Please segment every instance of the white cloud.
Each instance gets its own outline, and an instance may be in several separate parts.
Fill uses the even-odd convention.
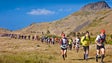
[[[57,10],[60,12],[68,12],[73,10],[71,8],[65,9],[60,8],[60,9]]]
[[[44,15],[55,14],[55,12],[50,10],[44,9],[33,9],[29,12],[27,12],[27,14],[34,15]]]
[[[20,8],[15,8],[15,10],[20,10]]]
[[[57,11],[64,11],[64,9],[60,9]]]
[[[70,8],[65,11],[72,11],[72,9]]]

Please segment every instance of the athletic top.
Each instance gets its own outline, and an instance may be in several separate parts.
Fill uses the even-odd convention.
[[[95,41],[100,44],[104,45],[105,40],[106,36],[105,33],[104,35],[100,36],[102,35],[97,35],[96,40]]]
[[[83,36],[81,39],[81,42],[83,46],[89,46],[90,42],[90,40],[87,36]]]
[[[67,38],[63,38],[62,40],[61,38],[61,42],[60,45],[61,43],[61,48],[67,48],[68,42]]]
[[[79,38],[75,38],[76,45],[79,44],[80,44],[80,39]]]
[[[69,39],[68,42],[68,44],[72,44],[73,40],[71,39]]]

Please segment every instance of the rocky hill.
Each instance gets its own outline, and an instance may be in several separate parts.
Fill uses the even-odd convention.
[[[104,23],[108,24],[108,26],[109,27],[108,30],[111,30],[109,26],[111,26],[112,27],[110,23],[111,21],[112,23],[111,18],[108,17],[112,15],[112,11],[106,2],[102,1],[100,2],[92,3],[84,6],[81,10],[72,14],[67,17],[64,18],[57,21],[55,21],[47,23],[38,23],[32,24],[29,26],[21,30],[15,31],[17,32],[25,34],[36,34],[34,33],[39,34],[43,33],[41,32],[47,33],[45,32],[50,31],[51,35],[52,34],[60,35],[61,32],[65,32],[63,33],[68,34],[73,31],[73,32],[77,32],[81,30],[83,31],[88,30],[91,32],[91,31],[95,30],[94,33],[98,32],[99,29],[104,28],[108,27],[106,26],[106,25],[101,26],[99,25]],[[94,11],[84,11],[87,9],[92,9],[90,10],[94,9]],[[111,32],[112,34],[112,31],[108,32],[110,33]],[[98,11],[95,10],[99,9],[98,10]],[[97,28],[98,30],[96,30]],[[95,26],[97,27],[94,27]]]
[[[88,4],[81,8],[81,10],[85,11],[96,10],[109,9],[110,9],[110,6],[104,1],[99,1],[101,2],[97,2]]]

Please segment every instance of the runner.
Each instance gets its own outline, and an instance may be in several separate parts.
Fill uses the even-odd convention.
[[[64,31],[63,33],[62,31],[61,36],[65,35]]]
[[[61,41],[60,39],[61,50],[62,56],[64,60],[65,60],[65,59],[67,56],[67,51],[68,41],[66,37],[65,38],[65,34],[63,34],[62,37]]]
[[[80,45],[80,38],[78,34],[75,39],[75,44],[76,42],[75,47],[75,48],[77,52],[78,53]]]
[[[89,51],[90,38],[89,32],[87,30],[85,34],[81,39],[81,41],[84,51],[84,59],[87,60],[88,59]]]
[[[69,38],[68,41],[69,49],[72,50],[72,45],[73,41],[72,38]]]
[[[97,36],[95,41],[97,50],[96,58],[96,62],[98,62],[98,57],[101,51],[101,63],[104,63],[103,60],[105,56],[105,48],[104,44],[106,41],[106,37],[105,30],[101,30],[101,31],[100,35]]]
[[[55,40],[53,36],[51,39],[52,44],[54,45],[55,44]]]
[[[73,42],[73,47],[75,50],[76,42],[76,37],[74,37]]]

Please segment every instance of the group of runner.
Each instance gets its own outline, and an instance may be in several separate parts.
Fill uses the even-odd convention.
[[[18,39],[31,40],[39,40],[39,36],[37,35],[31,35],[19,34],[12,34],[4,33],[6,34],[2,34],[1,37],[7,37],[11,38]]]
[[[71,50],[73,44],[73,48],[74,46],[77,52],[79,51],[80,43],[83,47],[84,53],[84,60],[88,60],[89,52],[89,47],[91,42],[91,38],[89,33],[87,30],[84,34],[84,36],[80,37],[79,35],[75,35],[77,36],[73,39],[69,38],[66,37],[64,33],[61,34],[61,38],[62,37],[60,41],[60,44],[62,56],[64,60],[65,60],[65,59],[67,56],[67,49],[69,48]],[[106,42],[106,37],[105,30],[104,29],[100,31],[102,32],[98,35],[97,36],[94,42],[95,42],[96,46],[96,62],[98,62],[98,59],[101,52],[101,63],[104,63],[104,60],[103,62],[105,55],[105,45],[104,45]]]
[[[41,39],[42,44],[44,42],[48,44],[53,44],[54,45],[56,41],[57,40],[53,37],[46,36],[42,36]]]

